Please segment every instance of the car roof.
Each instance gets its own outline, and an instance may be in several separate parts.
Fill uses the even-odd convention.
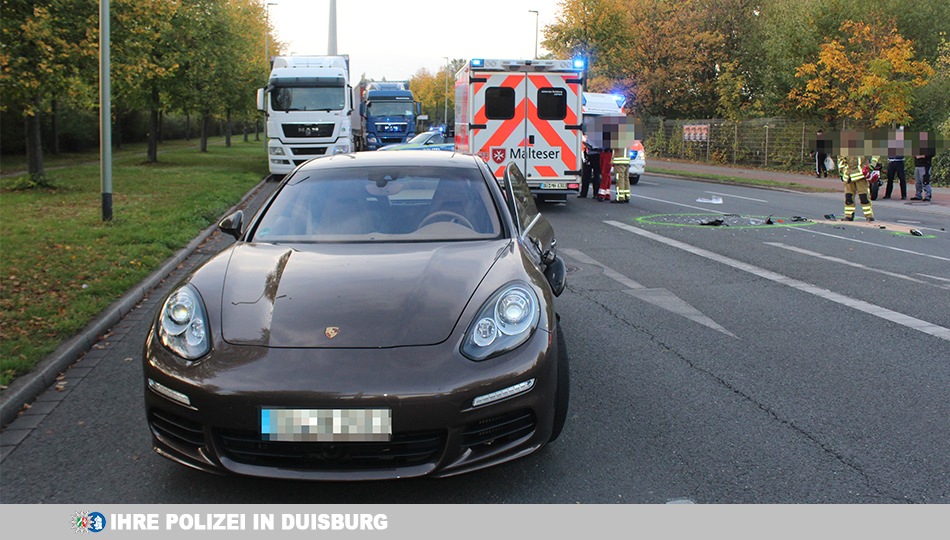
[[[361,167],[372,166],[430,166],[460,168],[477,168],[476,156],[452,152],[434,152],[430,150],[407,150],[398,152],[381,152],[369,151],[318,157],[300,166],[301,172],[312,169]]]

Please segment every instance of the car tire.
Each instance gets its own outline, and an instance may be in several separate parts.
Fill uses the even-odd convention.
[[[629,175],[629,181],[630,185],[635,185],[639,182],[640,176],[639,174],[635,174],[633,175]]]
[[[562,431],[566,421],[569,404],[570,392],[570,380],[569,357],[565,338],[559,322],[556,327],[558,351],[557,362],[557,383],[555,401],[554,421],[551,434],[548,442],[552,442],[557,439]]]

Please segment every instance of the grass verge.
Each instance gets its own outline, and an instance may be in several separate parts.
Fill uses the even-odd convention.
[[[17,377],[29,372],[40,360],[87,325],[97,315],[122,296],[215,221],[267,175],[267,165],[261,142],[233,142],[231,147],[224,146],[223,139],[211,140],[208,153],[199,153],[196,141],[162,145],[158,163],[144,164],[144,154],[133,148],[115,157],[113,164],[113,220],[103,223],[98,154],[89,154],[85,160],[70,155],[68,163],[48,163],[46,175],[52,189],[14,190],[23,180],[15,176],[0,179],[2,198],[2,258],[0,262],[0,387],[6,387]]]

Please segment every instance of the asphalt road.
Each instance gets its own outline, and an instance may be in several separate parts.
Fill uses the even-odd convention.
[[[535,455],[489,470],[442,480],[319,484],[212,476],[183,467],[153,453],[143,411],[142,344],[158,298],[187,269],[227,243],[217,234],[122,321],[63,378],[62,392],[52,388],[3,433],[5,443],[13,430],[24,434],[12,450],[4,453],[0,471],[1,503],[202,504],[489,503],[662,503],[685,500],[707,504],[836,503],[950,503],[950,309],[950,236],[947,216],[915,205],[879,205],[876,224],[812,221],[841,212],[841,194],[804,194],[710,184],[644,175],[629,206],[572,199],[567,205],[542,207],[558,232],[558,246],[569,265],[568,288],[558,301],[572,359],[572,399],[567,425],[559,440]],[[897,233],[914,228],[921,236]]]

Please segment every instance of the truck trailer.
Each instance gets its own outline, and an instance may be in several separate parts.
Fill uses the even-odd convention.
[[[357,150],[376,150],[385,146],[404,143],[416,135],[416,120],[421,111],[421,105],[414,100],[408,81],[392,81],[386,82],[368,81],[355,88],[355,100],[359,105],[359,115],[353,122],[354,138]]]
[[[539,201],[566,201],[569,195],[578,195],[582,170],[582,103],[584,64],[582,60],[530,60],[472,59],[457,72],[455,86],[456,106],[455,143],[456,151],[478,155],[486,162],[497,178],[501,179],[508,163],[515,161],[526,176],[531,191]]]
[[[350,153],[354,149],[350,119],[353,107],[349,77],[349,55],[319,56],[290,56],[274,57],[267,87],[257,90],[257,108],[265,113],[269,171],[273,177],[281,177],[289,173],[298,165],[317,156]]]

